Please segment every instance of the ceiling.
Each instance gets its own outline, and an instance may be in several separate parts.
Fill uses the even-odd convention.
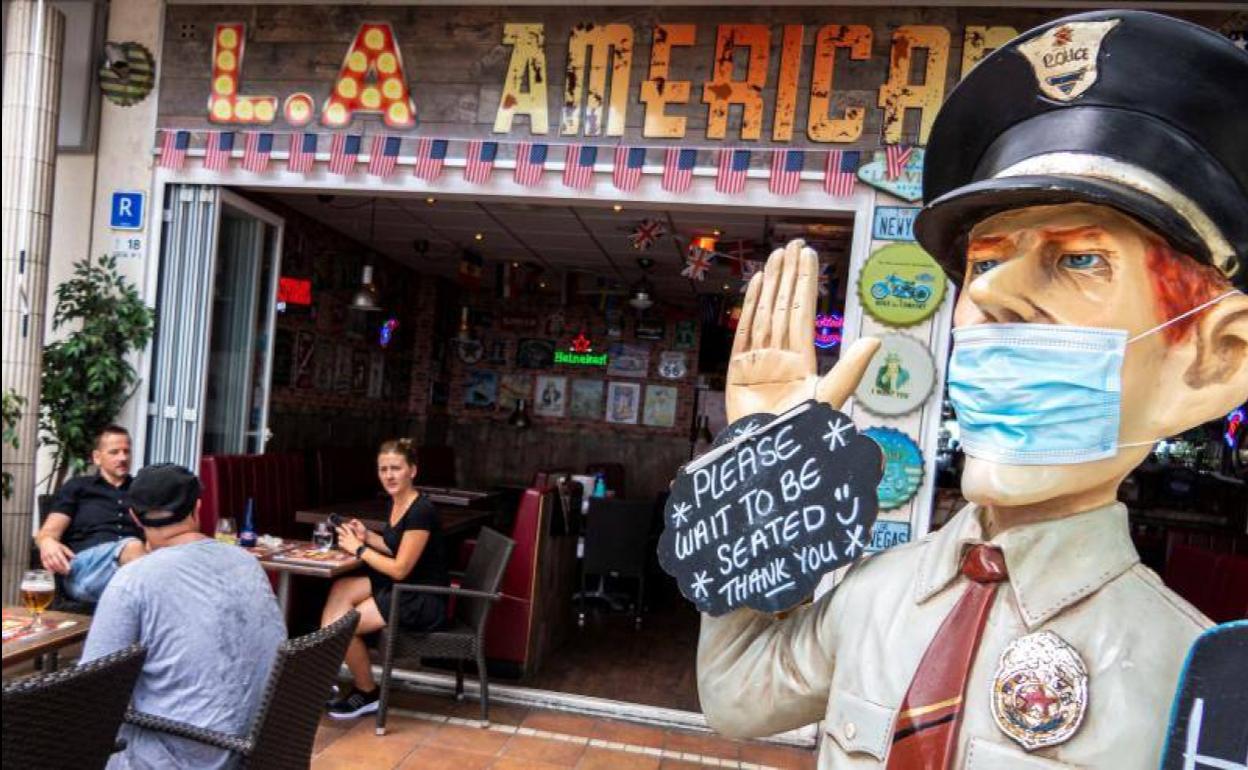
[[[524,263],[554,277],[571,272],[591,275],[594,283],[579,281],[577,285],[592,286],[603,282],[625,290],[646,275],[658,296],[670,302],[692,297],[694,293],[735,290],[738,284],[729,259],[717,258],[705,281],[695,282],[681,276],[687,244],[693,237],[718,235],[717,252],[733,254],[744,240],[748,258],[764,259],[772,246],[802,236],[818,250],[824,262],[847,262],[853,221],[843,215],[815,218],[711,207],[670,210],[626,207],[616,212],[610,204],[592,203],[577,206],[506,202],[467,198],[386,197],[339,194],[284,193],[271,196],[292,208],[419,271],[454,278],[464,249],[474,249],[483,255],[487,267],[501,260]],[[651,248],[642,252],[632,245],[630,233],[644,219],[658,220],[668,232]],[[644,270],[637,258],[650,258],[654,265]]]

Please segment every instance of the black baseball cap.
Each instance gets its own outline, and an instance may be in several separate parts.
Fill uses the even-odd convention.
[[[184,467],[171,463],[164,463],[144,467],[133,479],[123,499],[125,505],[131,508],[144,526],[161,527],[176,523],[184,519],[193,512],[201,492],[201,486],[197,477]]]
[[[981,61],[952,92],[935,119],[925,157],[923,208],[915,223],[916,240],[957,280],[965,269],[965,236],[975,224],[1001,211],[1040,205],[1082,201],[1115,208],[1146,224],[1181,252],[1218,269],[1240,288],[1248,288],[1248,53],[1212,30],[1163,15],[1141,11],[1110,10],[1068,16],[1022,34]]]

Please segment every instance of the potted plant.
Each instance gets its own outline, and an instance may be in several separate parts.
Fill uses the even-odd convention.
[[[3,393],[3,445],[10,447],[15,450],[20,448],[17,433],[17,426],[21,416],[21,410],[26,400],[13,389],[9,389]],[[7,500],[12,496],[13,475],[4,470],[0,479],[0,489],[3,499]]]
[[[59,487],[70,472],[78,473],[86,467],[96,434],[112,422],[133,391],[139,377],[126,357],[147,344],[153,332],[153,313],[142,301],[135,286],[118,272],[114,257],[104,256],[95,261],[87,259],[75,264],[72,277],[56,288],[56,305],[52,320],[53,329],[73,328],[64,338],[43,347],[40,417],[41,444],[53,447],[53,467],[47,479],[49,493]]]

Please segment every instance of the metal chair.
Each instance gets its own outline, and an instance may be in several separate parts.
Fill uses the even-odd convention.
[[[586,525],[580,590],[575,596],[578,608],[578,626],[583,627],[585,622],[585,600],[598,599],[605,601],[614,609],[621,609],[616,595],[604,591],[605,576],[636,578],[638,587],[636,597],[633,603],[635,626],[641,628],[647,558],[649,553],[648,540],[651,518],[651,503],[646,501],[630,501],[602,498],[591,498]],[[591,592],[587,587],[587,577],[592,574],[599,576],[598,587]]]
[[[446,595],[455,599],[454,613],[446,628],[429,632],[414,632],[395,627],[386,629],[383,643],[384,657],[376,732],[384,735],[392,668],[396,662],[413,660],[418,663],[421,657],[457,660],[456,697],[463,697],[463,661],[475,659],[479,675],[482,721],[488,724],[488,675],[484,653],[484,632],[492,604],[502,598],[499,586],[516,542],[488,527],[481,530],[459,586],[441,586],[396,584],[393,588],[390,618],[399,618],[400,595],[409,592]]]
[[[260,706],[247,734],[238,736],[131,710],[126,713],[126,723],[150,730],[166,733],[230,751],[239,757],[239,767],[306,770],[310,763],[314,741],[326,698],[340,668],[348,645],[359,621],[359,612],[352,610],[334,623],[315,632],[284,642],[279,648]]]
[[[146,649],[137,644],[98,659],[53,673],[28,677],[3,686],[3,720],[2,763],[3,768],[64,767],[101,768],[107,763],[111,754],[124,747],[117,735],[146,656]]]

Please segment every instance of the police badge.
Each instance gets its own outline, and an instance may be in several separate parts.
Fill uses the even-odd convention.
[[[992,696],[992,712],[997,725],[1005,734],[1029,751],[1062,743],[1069,739],[1079,728],[1088,703],[1088,672],[1077,651],[1057,635],[1049,631],[1041,631],[1016,639],[1003,652],[994,678]]]
[[[1018,50],[1030,63],[1037,78],[1040,91],[1049,97],[1064,102],[1072,101],[1088,90],[1097,80],[1097,60],[1103,39],[1120,21],[1116,19],[1111,21],[1089,22],[1071,22],[1054,27],[1034,39],[1018,46]]]

